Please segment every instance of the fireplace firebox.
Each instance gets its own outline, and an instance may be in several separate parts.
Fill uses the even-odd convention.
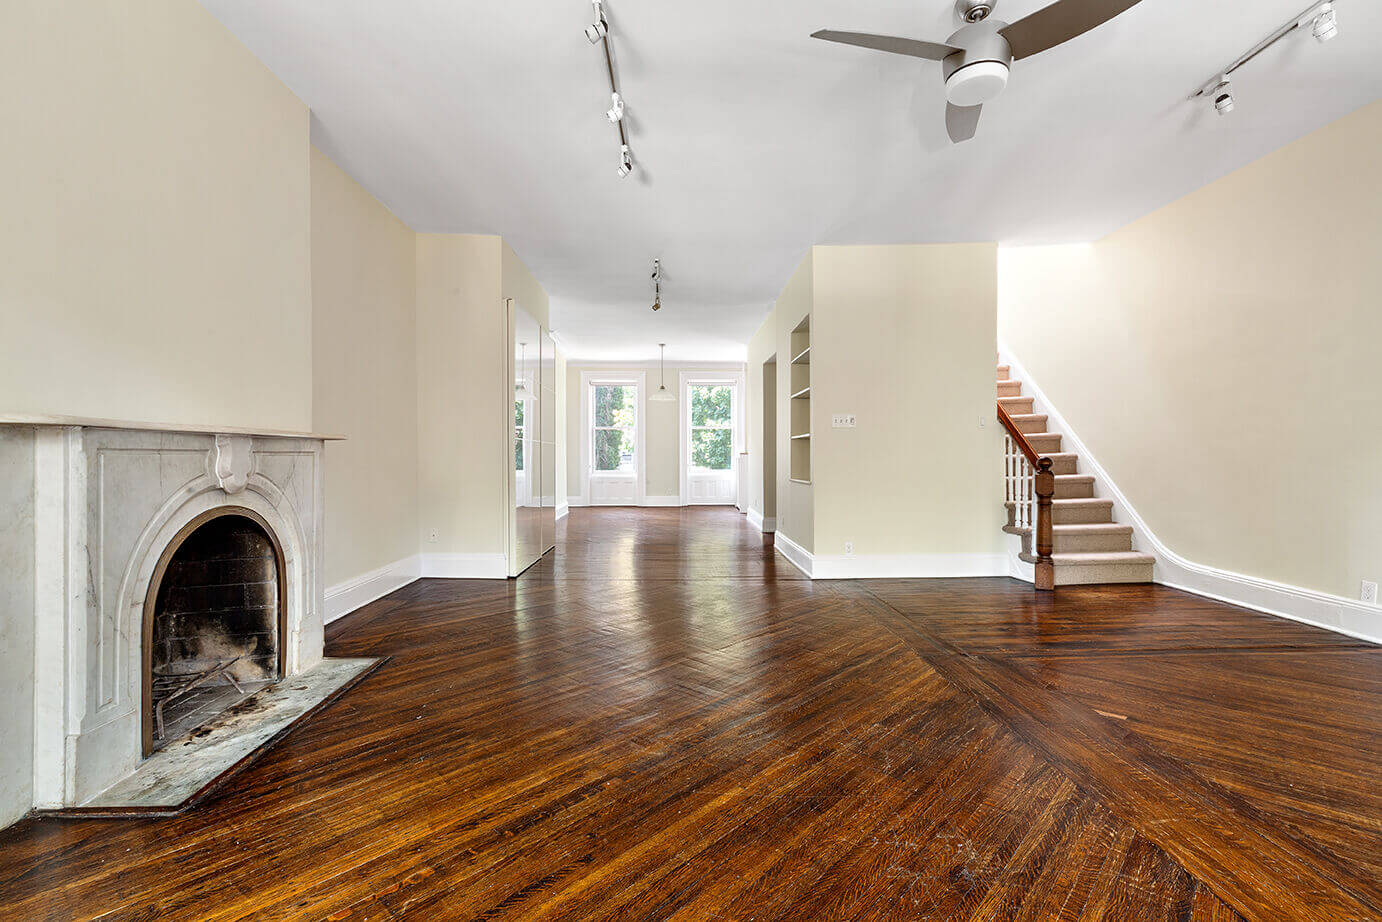
[[[143,753],[146,757],[168,743],[185,737],[258,690],[279,681],[285,675],[286,629],[285,565],[282,548],[265,519],[246,507],[224,506],[207,511],[182,528],[161,555],[151,581],[144,608]]]

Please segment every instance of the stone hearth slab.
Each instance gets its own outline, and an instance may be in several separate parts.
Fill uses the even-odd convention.
[[[168,744],[140,763],[134,772],[79,807],[40,811],[48,815],[100,817],[140,817],[172,815],[193,806],[268,749],[290,729],[330,703],[388,659],[369,657],[365,658],[326,658],[310,669],[253,694],[186,737]]]

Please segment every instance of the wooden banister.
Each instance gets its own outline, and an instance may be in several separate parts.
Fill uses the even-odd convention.
[[[1052,504],[1055,488],[1055,476],[1053,472],[1053,459],[1039,454],[1011,418],[1000,402],[997,406],[998,416],[1008,436],[1032,468],[1032,493],[1035,499],[1036,515],[1032,524],[1033,544],[1036,554],[1034,583],[1037,590],[1052,590],[1054,586],[1053,535],[1053,508]],[[1016,502],[1021,502],[1019,498],[1012,498]]]

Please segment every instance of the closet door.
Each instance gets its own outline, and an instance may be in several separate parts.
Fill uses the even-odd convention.
[[[544,453],[542,441],[543,409],[541,373],[542,359],[542,331],[537,321],[515,302],[511,302],[511,336],[513,379],[512,386],[513,458],[510,562],[510,575],[517,575],[537,561],[545,550],[542,519]]]

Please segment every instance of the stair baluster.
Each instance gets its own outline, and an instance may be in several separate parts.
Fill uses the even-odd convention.
[[[1035,540],[1035,589],[1040,590],[1054,589],[1053,532],[1053,498],[1055,490],[1055,476],[1053,472],[1053,459],[1039,455],[1000,403],[997,408],[999,418],[1006,431],[1005,456],[1006,493],[1008,501],[1013,504],[1013,524],[1019,529],[1032,529]]]

